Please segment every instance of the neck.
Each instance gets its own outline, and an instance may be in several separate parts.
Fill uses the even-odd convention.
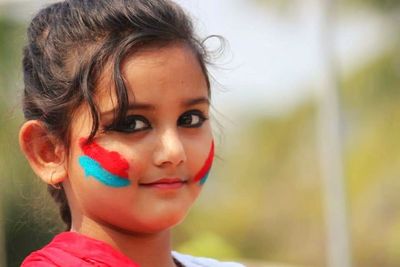
[[[78,227],[73,224],[71,231],[77,232],[98,240],[102,241],[110,245],[115,249],[119,251],[136,263],[143,267],[162,266],[171,267],[175,266],[171,255],[170,230],[166,230],[157,233],[147,234],[126,232],[107,226],[96,223],[87,219],[81,222]]]

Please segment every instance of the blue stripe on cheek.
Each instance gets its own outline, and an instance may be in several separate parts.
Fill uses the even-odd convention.
[[[119,176],[114,175],[109,172],[101,167],[101,166],[98,162],[87,156],[80,156],[79,159],[79,163],[82,168],[83,168],[86,178],[90,176],[102,183],[102,184],[113,187],[124,187],[130,185],[130,181],[128,179],[119,177]]]
[[[200,185],[203,185],[207,180],[210,173],[210,169],[202,178],[200,181]]]

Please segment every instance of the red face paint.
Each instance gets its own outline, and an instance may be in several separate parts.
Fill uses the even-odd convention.
[[[211,168],[212,162],[213,164],[214,154],[214,143],[212,140],[211,146],[208,157],[207,158],[203,166],[200,170],[196,175],[194,179],[195,182],[197,182],[203,179],[208,173]]]
[[[80,138],[80,144],[81,148],[85,155],[95,160],[106,170],[111,173],[120,177],[128,178],[129,162],[124,158],[117,152],[113,151],[109,151],[99,145],[95,142],[92,142],[86,145],[87,139],[85,138]]]

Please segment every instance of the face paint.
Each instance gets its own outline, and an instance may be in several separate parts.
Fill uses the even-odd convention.
[[[87,177],[91,176],[100,182],[108,186],[115,187],[119,187],[128,186],[130,183],[128,176],[129,165],[128,161],[124,158],[117,152],[113,151],[109,151],[93,142],[86,144],[86,138],[80,138],[80,145],[84,155],[79,157],[79,163],[85,172],[85,176]]]
[[[195,183],[196,182],[200,181],[200,185],[203,185],[206,181],[208,177],[213,161],[214,157],[214,143],[212,140],[210,151],[208,156],[203,166],[200,170],[196,175],[194,179]]]

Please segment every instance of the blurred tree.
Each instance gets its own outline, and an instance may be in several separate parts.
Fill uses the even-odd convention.
[[[351,4],[355,4],[363,6],[367,5],[371,7],[384,12],[393,11],[394,8],[400,8],[400,1],[396,0],[338,0],[344,5]],[[398,13],[400,10],[397,10]]]
[[[54,211],[53,201],[47,197],[45,186],[39,183],[19,151],[18,140],[18,129],[22,120],[21,107],[18,103],[22,85],[21,80],[21,54],[24,37],[24,25],[8,19],[0,18],[0,95],[0,122],[2,126],[0,132],[0,168],[1,172],[0,183],[0,202],[3,208],[3,214],[0,215],[5,231],[7,267],[20,266],[21,260],[31,251],[45,244],[50,238],[54,229],[58,229],[59,222]]]
[[[344,86],[342,90],[345,114],[346,144],[346,164],[347,168],[351,209],[351,225],[354,242],[355,266],[399,266],[400,254],[397,249],[399,244],[399,233],[397,225],[400,224],[400,213],[399,200],[396,193],[399,188],[398,176],[399,170],[400,144],[398,140],[400,132],[398,104],[400,99],[400,67],[399,58],[400,52],[399,43],[389,44],[388,49],[380,56],[359,70],[347,76],[343,82]],[[400,23],[394,23],[390,19],[398,21],[400,9],[400,1],[374,1],[342,0],[341,4],[344,8],[356,5],[372,7],[378,11],[389,14],[388,27],[400,29]],[[275,1],[257,1],[260,2],[271,3]],[[288,251],[282,247],[281,251]],[[288,254],[283,256],[288,259]]]
[[[400,50],[398,45],[394,44],[391,48],[374,61],[361,69],[344,82],[346,89],[343,93],[346,112],[347,166],[349,189],[352,211],[352,229],[354,245],[355,260],[358,266],[400,266],[399,240],[400,210],[398,191],[400,187],[398,176],[400,172],[400,144],[399,140],[400,132],[400,111],[398,107],[400,100]]]
[[[325,266],[324,252],[325,244],[320,177],[316,150],[314,125],[316,116],[315,109],[311,101],[301,105],[288,114],[275,117],[261,117],[250,120],[240,120],[244,130],[234,136],[225,151],[218,150],[223,156],[223,161],[218,160],[198,206],[178,231],[179,241],[200,239],[196,243],[201,243],[200,233],[210,231],[220,233],[220,237],[225,243],[234,244],[241,256],[308,266]],[[353,242],[354,266],[367,267],[379,266],[390,267],[400,266],[399,240],[400,210],[399,198],[400,182],[398,175],[400,171],[400,110],[398,106],[400,102],[400,46],[395,43],[382,55],[345,77],[341,93],[343,99],[346,173],[351,219],[350,225]],[[192,253],[198,251],[194,246],[190,246]]]

